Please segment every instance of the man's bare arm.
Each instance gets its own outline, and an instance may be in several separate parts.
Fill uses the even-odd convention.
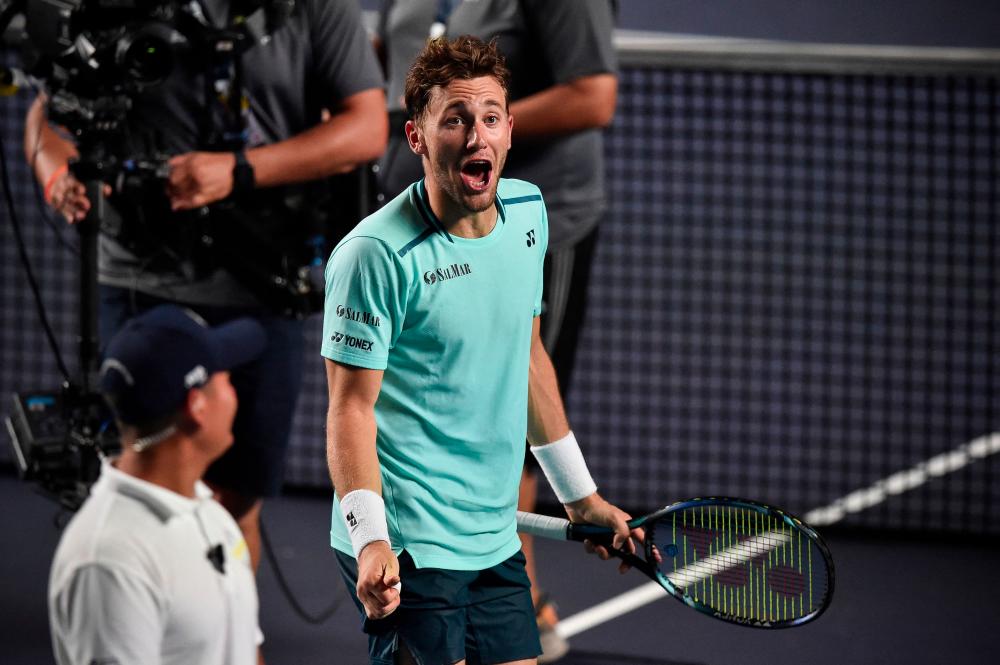
[[[388,124],[384,92],[380,89],[370,89],[352,95],[330,110],[329,116],[317,125],[283,141],[248,149],[245,154],[254,171],[254,187],[261,188],[303,182],[349,171],[379,156],[385,148],[388,132]],[[196,151],[175,156],[168,161],[171,169],[167,184],[167,190],[173,209],[182,210],[204,206],[227,197],[233,189],[234,153]]]
[[[528,426],[527,439],[533,445],[542,445],[563,438],[570,430],[554,367],[550,358],[542,343],[540,336],[540,317],[534,317],[529,370],[528,409]]]
[[[558,385],[556,374],[550,358],[541,341],[539,320],[537,316],[533,324],[529,378],[528,439],[532,446],[544,447],[570,435],[570,429]],[[613,546],[634,553],[635,546],[630,537],[634,537],[641,541],[645,537],[642,529],[630,529],[625,522],[630,516],[602,498],[595,490],[588,496],[563,504],[571,521],[601,524],[614,528],[616,532],[613,541]],[[612,557],[607,548],[587,542],[586,549],[606,560]],[[543,468],[551,482],[543,460],[539,458]],[[629,567],[623,563],[619,568],[624,572]],[[576,447],[575,437],[570,437],[573,441]],[[582,473],[588,474],[584,466]]]
[[[611,123],[616,108],[617,80],[615,74],[605,73],[581,77],[564,84],[558,84],[512,103],[510,111],[515,118],[514,141],[527,141],[562,136],[594,128],[605,127]]]
[[[350,366],[326,359],[329,399],[327,422],[327,457],[331,479],[338,495],[343,496],[356,489],[369,489],[381,494],[381,478],[376,450],[376,426],[374,412],[374,405],[381,387],[382,371]]]
[[[370,491],[381,496],[381,476],[376,447],[376,426],[374,407],[380,389],[383,372],[346,365],[327,359],[326,364],[330,402],[327,421],[327,455],[331,478],[340,500],[352,492],[369,497],[360,499],[359,507],[381,511],[382,515],[354,513],[359,520],[380,520],[384,527],[384,508],[377,497],[371,497]],[[357,553],[358,578],[356,590],[368,616],[374,619],[384,618],[399,606],[399,562],[386,540],[373,540],[362,546],[355,542],[355,549],[362,548]]]

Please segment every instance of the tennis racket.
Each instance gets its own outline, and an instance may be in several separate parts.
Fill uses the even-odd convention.
[[[834,587],[834,565],[828,548],[817,533],[799,519],[779,509],[744,499],[716,497],[688,499],[629,521],[629,526],[645,528],[644,557],[611,548],[613,532],[610,528],[518,511],[517,518],[518,532],[560,540],[588,541],[607,546],[613,553],[661,585],[672,596],[692,608],[720,620],[746,626],[769,629],[799,626],[815,619],[829,606]]]

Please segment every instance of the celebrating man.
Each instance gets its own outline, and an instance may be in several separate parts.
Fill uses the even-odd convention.
[[[566,419],[552,364],[539,338],[543,264],[548,235],[546,212],[539,189],[527,182],[499,179],[510,147],[513,120],[508,111],[508,72],[495,46],[469,36],[450,41],[432,40],[410,68],[406,88],[408,146],[422,158],[425,177],[359,225],[335,248],[328,266],[323,351],[329,380],[328,458],[337,498],[332,526],[332,545],[365,615],[372,663],[410,662],[431,663],[532,663],[541,650],[515,519],[525,435],[570,519],[613,526],[615,547],[635,551],[626,514],[600,497]]]

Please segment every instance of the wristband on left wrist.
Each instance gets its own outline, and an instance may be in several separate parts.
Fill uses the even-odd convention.
[[[534,455],[561,504],[570,504],[592,495],[598,489],[591,476],[573,432],[571,432],[556,441],[543,445],[530,447],[530,451]]]

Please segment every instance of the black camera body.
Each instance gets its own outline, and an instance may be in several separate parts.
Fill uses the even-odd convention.
[[[60,79],[69,87],[100,92],[123,86],[155,84],[163,79],[172,68],[172,48],[186,40],[176,26],[180,5],[176,0],[28,0],[25,5],[25,25],[29,42],[39,55],[51,59],[53,67],[52,76]]]
[[[26,39],[24,56],[29,72],[44,82],[49,100],[49,116],[51,120],[66,127],[81,140],[91,135],[103,140],[117,132],[131,107],[131,98],[144,88],[162,82],[173,69],[177,51],[188,46],[190,40],[182,32],[187,24],[177,0],[26,0],[24,7]]]
[[[19,476],[23,480],[37,483],[43,492],[68,510],[76,510],[88,495],[89,487],[99,475],[101,460],[106,456],[115,454],[120,448],[117,428],[106,401],[97,393],[83,392],[68,387],[60,391],[28,391],[14,394],[11,413],[6,422]]]
[[[25,55],[30,73],[45,82],[50,99],[50,118],[81,136],[86,132],[108,133],[116,130],[130,108],[130,98],[145,88],[161,83],[171,73],[181,53],[188,51],[207,62],[218,55],[237,54],[269,39],[270,34],[286,21],[295,8],[295,0],[244,0],[238,4],[242,13],[237,28],[219,28],[212,25],[203,14],[199,3],[179,0],[23,0],[26,37]]]

